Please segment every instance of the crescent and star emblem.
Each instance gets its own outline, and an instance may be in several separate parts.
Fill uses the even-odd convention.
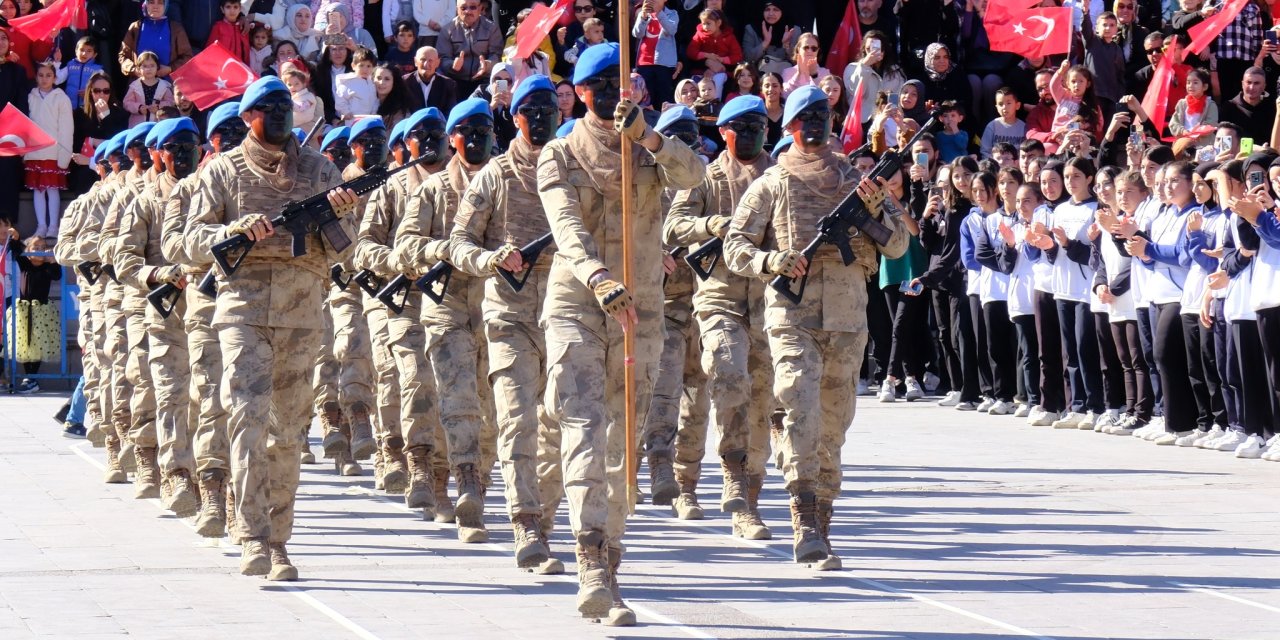
[[[15,148],[24,148],[28,146],[26,141],[21,137],[15,134],[10,134],[0,137],[0,146],[6,146],[11,145]]]
[[[241,71],[244,75],[244,79],[239,86],[244,87],[251,83],[249,70],[241,63],[231,58],[227,58],[219,71],[217,79],[214,84],[217,89],[224,90],[228,88],[228,81],[223,78],[223,73],[229,65],[236,69]]]
[[[1028,17],[1021,23],[1014,24],[1013,26],[1015,33],[1035,41],[1044,41],[1051,35],[1054,29],[1054,22],[1042,16],[1034,15]],[[1039,22],[1044,25],[1044,32],[1037,37],[1033,36],[1027,34],[1027,28],[1024,24],[1031,21]]]

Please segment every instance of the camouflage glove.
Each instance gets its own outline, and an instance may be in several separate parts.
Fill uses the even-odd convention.
[[[228,238],[238,235],[247,235],[249,230],[256,224],[261,223],[269,223],[268,218],[262,214],[251,214],[237,219],[231,222],[226,228]]]
[[[638,143],[644,139],[648,132],[649,128],[647,123],[642,116],[641,108],[631,100],[625,99],[619,102],[615,109],[614,116],[614,125],[617,132],[628,137],[633,141]]]
[[[620,282],[605,278],[595,285],[594,293],[602,309],[610,315],[626,310],[634,306],[634,300],[631,294]]]
[[[789,276],[798,264],[802,254],[794,250],[789,249],[770,252],[767,254],[766,265],[768,272],[772,274]]]
[[[491,272],[496,273],[499,268],[511,255],[519,253],[519,249],[513,245],[509,244],[505,244],[496,250],[491,252],[486,263],[487,269]]]
[[[152,282],[159,284],[176,283],[181,280],[184,275],[182,267],[174,265],[164,267],[160,267],[154,270],[151,277]]]
[[[723,239],[725,236],[730,225],[731,217],[722,215],[711,215],[706,224],[707,232],[716,237]]]

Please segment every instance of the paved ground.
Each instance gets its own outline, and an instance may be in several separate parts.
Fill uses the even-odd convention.
[[[427,523],[395,502],[372,495],[370,478],[336,478],[325,465],[304,467],[296,535],[289,549],[305,580],[283,588],[236,574],[238,547],[201,542],[186,523],[162,512],[157,501],[134,501],[130,487],[100,483],[102,451],[62,437],[49,419],[58,397],[0,397],[0,478],[0,638],[350,638],[497,637],[518,638],[847,637],[867,640],[1020,638],[1089,639],[1277,639],[1280,628],[1280,464],[1233,459],[1230,454],[1168,448],[1100,434],[1027,427],[1014,418],[986,418],[922,404],[864,402],[845,449],[846,495],[838,504],[833,534],[847,570],[821,575],[791,563],[785,498],[772,471],[763,500],[777,540],[753,544],[729,538],[727,520],[713,509],[702,523],[678,522],[647,506],[631,521],[623,586],[642,623],[631,630],[607,629],[575,617],[575,579],[536,576],[515,570],[494,490],[489,501],[493,545],[461,545],[451,526]],[[708,474],[704,502],[714,505],[720,481]],[[567,561],[572,551],[562,536],[553,550]]]

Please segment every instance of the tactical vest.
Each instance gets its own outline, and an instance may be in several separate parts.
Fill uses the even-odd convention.
[[[819,193],[812,190],[782,167],[778,167],[780,182],[788,204],[787,220],[774,220],[774,230],[779,248],[801,251],[817,236],[818,223],[823,217],[832,212],[845,196],[856,187],[857,183],[850,179],[843,188],[834,193]],[[878,271],[878,254],[874,244],[863,235],[854,233],[850,241],[856,263],[862,266],[868,277]],[[818,251],[813,260],[842,262],[838,248],[826,243]]]
[[[540,198],[536,190],[530,191],[521,182],[515,166],[508,155],[504,154],[494,159],[498,166],[502,184],[501,192],[493,203],[494,217],[487,226],[484,240],[484,249],[492,250],[506,244],[522,247],[546,234],[550,229]],[[549,268],[551,257],[555,252],[554,247],[547,247],[533,267],[543,269]]]
[[[312,195],[314,190],[307,168],[300,160],[293,187],[288,193],[279,192],[250,168],[240,148],[223,156],[231,163],[236,183],[226,186],[236,200],[237,219],[253,214],[261,214],[271,218],[275,216],[283,205],[293,200]],[[272,236],[258,241],[246,261],[269,260],[292,260],[292,236],[281,229]],[[316,232],[306,236],[307,256],[296,258],[317,262],[313,269],[320,273],[328,272],[323,263],[325,252]],[[225,222],[229,223],[233,220],[229,218]]]

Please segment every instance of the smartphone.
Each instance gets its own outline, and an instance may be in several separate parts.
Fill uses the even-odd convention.
[[[1079,130],[1080,126],[1079,122],[1074,121],[1067,123],[1066,128],[1069,130]]]
[[[912,295],[918,295],[922,293],[924,288],[922,283],[917,283],[915,287],[911,286],[911,281],[902,281],[900,285],[900,292]]]
[[[1246,156],[1252,154],[1254,149],[1254,140],[1249,137],[1241,137],[1239,152],[1246,155]]]
[[[1274,46],[1275,45],[1280,45],[1280,35],[1274,30],[1268,30],[1264,32],[1267,41]]]
[[[1261,171],[1254,171],[1249,173],[1247,181],[1248,187],[1251,190],[1265,183],[1265,173]]]
[[[337,45],[345,45],[347,41],[347,35],[340,33],[338,34],[331,34],[324,37],[324,44],[332,46]]]
[[[900,108],[900,94],[896,93],[890,93],[888,96],[888,105],[891,107]]]
[[[924,152],[919,152],[914,155],[914,164],[927,167],[928,165],[928,154]]]
[[[944,185],[935,183],[930,187],[929,192],[929,197],[942,197],[944,193],[945,187]]]
[[[1129,138],[1130,144],[1139,149],[1145,145],[1145,140],[1142,133],[1139,129],[1136,128],[1131,131]]]
[[[509,86],[509,82],[505,79],[498,79],[495,83],[497,93],[507,93]]]
[[[876,52],[880,52],[882,47],[881,42],[877,39],[871,39],[869,46],[871,50]],[[1267,32],[1270,33],[1274,35],[1274,32]]]

